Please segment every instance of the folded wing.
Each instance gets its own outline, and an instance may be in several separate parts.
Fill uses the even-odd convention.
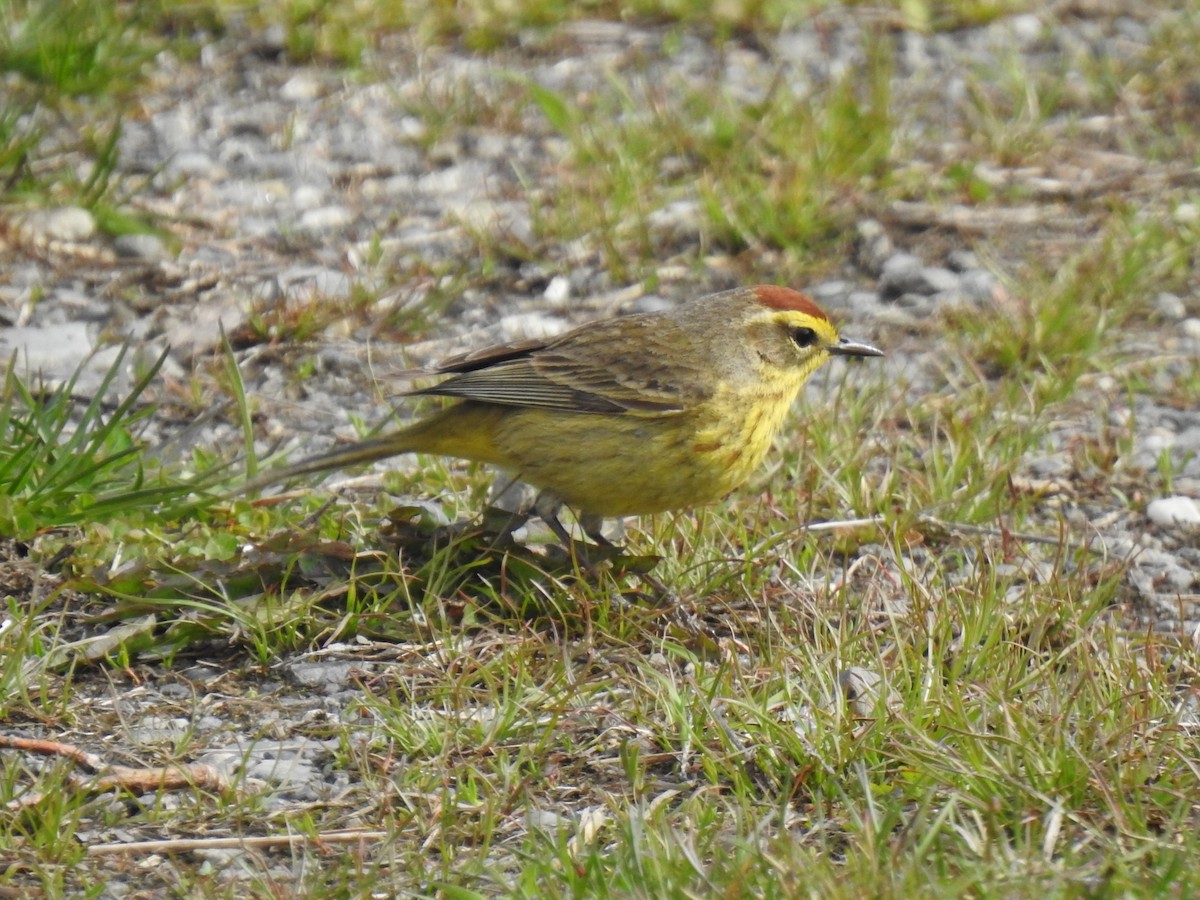
[[[698,376],[696,360],[704,357],[677,344],[690,342],[690,335],[660,317],[632,316],[588,325],[549,341],[530,341],[499,346],[449,359],[437,367],[438,372],[456,373],[448,380],[413,393],[456,397],[479,402],[583,413],[662,415],[682,413],[708,397],[711,379]],[[692,363],[680,363],[681,358],[691,359]]]

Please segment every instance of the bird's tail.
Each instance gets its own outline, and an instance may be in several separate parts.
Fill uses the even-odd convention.
[[[373,462],[392,456],[418,449],[408,446],[403,428],[402,430],[309,457],[292,464],[267,470],[238,488],[237,494],[254,493],[272,485],[315,473],[333,471]]]
[[[493,442],[496,425],[505,415],[506,410],[479,404],[459,403],[396,431],[301,460],[293,464],[265,471],[239,488],[237,494],[252,493],[278,483],[309,474],[332,471],[373,462],[389,457],[411,452],[420,452],[457,457],[505,466],[506,459]]]

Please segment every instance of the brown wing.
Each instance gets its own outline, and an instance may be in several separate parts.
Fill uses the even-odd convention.
[[[508,360],[524,357],[531,353],[545,348],[550,341],[543,339],[530,339],[521,341],[486,347],[451,357],[441,361],[433,367],[433,371],[440,374],[467,372],[489,367]]]
[[[647,315],[615,319],[587,325],[547,342],[533,341],[494,347],[450,359],[437,367],[439,371],[459,373],[452,378],[414,393],[449,396],[497,404],[590,413],[670,414],[685,411],[710,394],[705,373],[696,371],[696,363],[680,363],[679,359],[703,360],[705,356],[678,344],[691,344],[690,336],[662,316]]]

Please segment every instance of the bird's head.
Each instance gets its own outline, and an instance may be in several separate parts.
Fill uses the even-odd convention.
[[[841,337],[822,309],[804,294],[791,289],[768,285],[759,285],[745,289],[745,298],[748,302],[747,328],[751,345],[759,360],[759,365],[803,380],[831,356],[861,357],[882,356],[883,352],[870,344]]]

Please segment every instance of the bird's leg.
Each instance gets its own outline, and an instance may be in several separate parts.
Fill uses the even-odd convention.
[[[565,549],[571,550],[575,542],[560,521],[558,515],[563,505],[561,499],[549,491],[541,491],[534,502],[533,511],[551,530],[560,541]]]
[[[551,530],[568,550],[579,542],[575,542],[557,517],[564,504],[555,494],[543,490],[535,500],[533,511]],[[591,539],[601,550],[610,551],[618,548],[602,534],[603,517],[590,513],[579,513],[577,520],[585,535]]]
[[[579,514],[579,523],[585,534],[593,540],[598,546],[611,549],[617,546],[602,533],[604,520],[602,516],[587,512]]]
[[[595,544],[574,540],[557,516],[563,505],[557,496],[542,491],[535,502],[534,513],[540,517],[556,536],[574,561],[587,570],[594,571],[599,563],[622,558],[623,549],[611,541],[602,533],[603,517],[590,513],[577,513],[577,522],[584,532]]]
[[[485,510],[483,516],[483,525],[485,533],[491,536],[492,546],[503,547],[509,543],[514,532],[528,521],[529,514],[520,510],[508,510],[493,505]]]
[[[519,481],[519,476],[502,473],[497,475],[490,494],[489,504],[484,513],[484,529],[490,534],[494,535],[493,546],[503,546],[510,542],[513,533],[527,522],[536,502],[536,497],[529,486]]]

